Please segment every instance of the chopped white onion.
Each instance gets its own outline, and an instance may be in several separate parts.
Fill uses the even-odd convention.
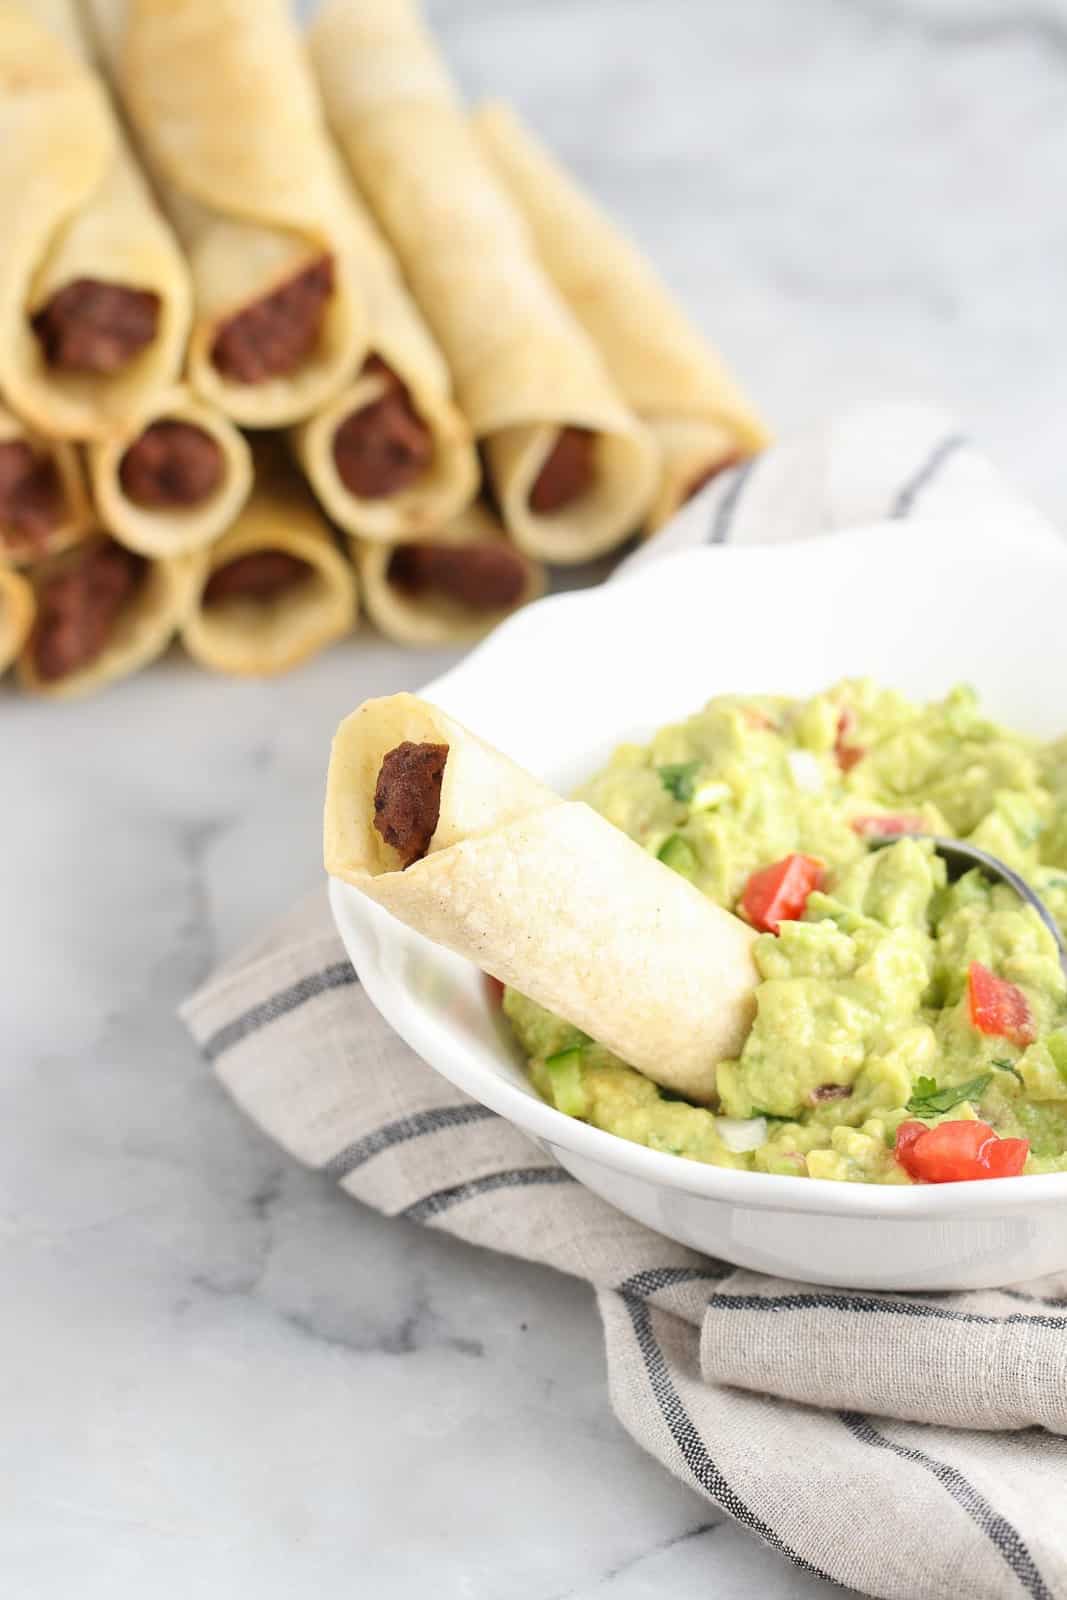
[[[709,780],[696,787],[690,804],[691,810],[713,810],[732,797],[731,785],[721,780]]]
[[[822,767],[817,756],[807,750],[796,750],[789,752],[788,759],[797,787],[806,792],[819,793],[824,787],[824,776]]]
[[[715,1119],[717,1131],[724,1145],[733,1153],[743,1153],[757,1149],[767,1141],[767,1123],[764,1117],[745,1119],[719,1117]]]

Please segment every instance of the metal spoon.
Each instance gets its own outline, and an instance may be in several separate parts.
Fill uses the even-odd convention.
[[[928,834],[907,834],[907,838],[928,839],[933,843],[936,853],[945,861],[949,882],[954,882],[970,870],[976,868],[992,881],[1004,883],[1036,911],[1055,941],[1062,969],[1067,977],[1067,943],[1056,920],[1043,900],[1023,878],[999,858],[969,843]],[[882,848],[899,842],[904,835],[871,835],[868,840],[872,848]]]

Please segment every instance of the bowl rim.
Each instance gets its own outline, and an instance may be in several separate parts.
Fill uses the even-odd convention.
[[[385,910],[339,879],[329,880],[329,898],[334,921],[368,998],[398,1035],[436,1072],[527,1134],[579,1157],[666,1190],[755,1209],[834,1216],[885,1217],[910,1220],[962,1218],[1067,1200],[1067,1172],[1019,1177],[1006,1182],[975,1180],[949,1184],[902,1186],[854,1183],[734,1170],[656,1151],[575,1119],[482,1066],[445,1034],[400,983],[382,978],[374,959],[362,959],[395,922]],[[482,675],[502,651],[513,651],[528,635],[556,625],[560,612],[609,607],[619,593],[637,583],[673,580],[688,566],[804,558],[831,547],[859,558],[867,545],[892,537],[895,556],[921,525],[879,521],[851,531],[773,546],[700,546],[670,553],[606,584],[543,597],[504,622],[463,659],[417,692],[447,710],[451,694],[471,675]],[[921,523],[923,541],[934,539],[942,555],[965,554],[969,560],[1019,560],[1053,567],[1059,579],[1067,579],[1067,545],[1054,533],[979,530],[959,522],[928,519]]]

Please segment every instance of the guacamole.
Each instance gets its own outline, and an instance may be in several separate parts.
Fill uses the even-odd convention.
[[[510,989],[503,1002],[540,1095],[568,1114],[653,1149],[729,1168],[844,1181],[890,1183],[1067,1170],[1067,989],[1054,940],[1037,915],[1009,890],[972,871],[952,884],[925,833],[971,840],[1021,872],[1067,928],[1067,739],[1043,746],[990,722],[967,687],[924,707],[862,679],[844,682],[810,699],[721,697],[644,745],[624,744],[579,796],[698,889],[763,929],[753,949],[760,980],[755,1021],[739,1058],[718,1065],[716,1104],[696,1106],[665,1091],[574,1028]],[[959,1163],[965,1145],[983,1169]]]

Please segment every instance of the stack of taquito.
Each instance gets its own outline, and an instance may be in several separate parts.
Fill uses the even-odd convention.
[[[57,697],[84,693],[140,668],[178,638],[199,664],[237,675],[283,672],[354,629],[360,604],[385,635],[408,644],[468,643],[545,590],[545,561],[572,565],[657,526],[702,480],[762,446],[765,434],[731,381],[636,254],[505,111],[468,117],[411,0],[325,0],[305,48],[284,0],[0,0],[0,198],[10,222],[0,269],[0,673],[14,661],[23,687]]]

